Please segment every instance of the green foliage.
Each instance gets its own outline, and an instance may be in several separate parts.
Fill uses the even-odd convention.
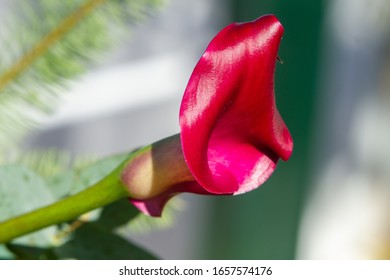
[[[14,256],[17,256],[17,259],[26,260],[34,260],[32,259],[41,260],[49,260],[58,259],[58,257],[54,253],[52,248],[42,248],[23,245],[15,244],[7,244],[6,247],[10,253],[11,251]]]
[[[75,231],[71,239],[60,246],[43,248],[29,246],[16,244],[7,244],[7,249],[20,259],[38,259],[42,260],[55,259],[91,259],[95,260],[102,259],[123,259],[134,260],[155,259],[155,257],[146,251],[135,246],[125,239],[101,227],[96,223],[86,223]]]
[[[57,256],[62,259],[76,258],[79,259],[156,259],[151,254],[133,245],[123,238],[115,234],[100,227],[99,223],[87,223],[75,231],[72,239],[68,242],[54,250]]]
[[[5,245],[1,245],[0,243],[0,260],[7,260],[14,259],[15,257],[15,256],[12,252],[7,249]]]
[[[133,206],[130,210],[128,199],[122,199],[107,206],[103,209],[97,222],[100,226],[108,230],[113,230],[127,223],[139,214],[139,213]]]
[[[140,213],[125,198],[96,211],[91,212],[81,216],[79,220],[48,228],[19,238],[7,245],[8,250],[0,245],[0,258],[10,258],[14,255],[20,259],[50,259],[55,258],[108,259],[137,258],[135,259],[154,258],[149,254],[136,247],[124,238],[131,232],[143,232],[168,226],[172,223],[175,210],[181,207],[177,200],[171,203],[164,213],[164,217],[160,219],[148,217]],[[15,165],[8,165],[0,166],[0,221],[4,220],[47,204],[80,191],[99,181],[108,174],[124,160],[128,157],[128,154],[120,154],[97,161],[84,167],[77,167],[69,168],[70,163],[65,156],[57,155],[53,151],[48,155],[42,157],[42,163],[34,156],[26,154],[26,161],[21,158],[19,162],[34,163],[35,171],[25,166]],[[95,238],[87,238],[93,235]],[[52,169],[47,168],[51,165]]]
[[[100,160],[86,167],[79,171],[75,170],[74,174],[73,174],[76,180],[73,182],[69,194],[74,194],[81,191],[97,182],[107,175],[107,174],[114,169],[128,157],[127,153],[123,154],[120,154],[108,157]]]
[[[116,233],[116,229],[121,226],[125,225],[135,217],[141,215],[135,208],[130,206],[129,202],[125,198],[103,208],[97,220],[93,222],[82,221],[80,222],[76,221],[63,227],[57,231],[56,236],[62,236],[62,242],[57,246],[35,247],[17,244],[7,244],[7,249],[19,259],[155,259],[155,257],[144,250],[139,248],[131,243],[122,236]]]
[[[0,220],[2,221],[21,214],[52,203],[55,202],[55,198],[48,187],[44,179],[39,176],[27,168],[15,165],[0,166]],[[39,246],[44,246],[51,244],[52,238],[55,232],[54,227],[50,227],[43,230],[33,233],[17,239],[18,242]]]

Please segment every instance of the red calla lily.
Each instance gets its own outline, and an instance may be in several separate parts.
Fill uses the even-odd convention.
[[[180,112],[180,121],[181,133],[154,144],[148,149],[142,150],[122,172],[122,181],[131,195],[130,201],[144,213],[154,216],[160,216],[165,203],[174,195],[183,192],[218,195],[233,195],[248,192],[260,186],[273,173],[279,158],[286,160],[291,156],[293,143],[289,132],[276,107],[274,93],[274,73],[278,47],[284,30],[277,18],[268,14],[251,22],[231,24],[218,33],[209,45],[193,71],[183,97]]]

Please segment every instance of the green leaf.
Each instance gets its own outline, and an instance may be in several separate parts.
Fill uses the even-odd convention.
[[[69,195],[70,194],[76,180],[76,176],[74,171],[69,171],[59,174],[57,174],[47,179],[47,183],[50,188],[50,189],[53,194],[57,199],[61,199]]]
[[[54,252],[62,259],[90,259],[94,260],[103,259],[126,259],[130,260],[145,259],[155,259],[154,256],[130,243],[130,242],[119,236],[101,228],[98,224],[94,223],[85,224],[75,231],[72,239],[60,247],[54,249]]]
[[[0,243],[0,260],[6,260],[15,259],[15,255],[8,250],[5,245],[1,245]]]
[[[19,260],[52,260],[57,259],[57,257],[51,248],[43,248],[27,246],[23,245],[12,244],[8,244],[5,246],[9,249],[8,250],[15,254]]]
[[[9,165],[5,166],[0,166],[0,220],[2,221],[21,214],[52,203],[56,200],[55,199],[44,180],[35,173],[25,167],[14,165]],[[31,245],[44,246],[52,243],[52,238],[55,232],[55,227],[50,227],[43,230],[15,239],[18,243]]]
[[[154,256],[119,236],[101,228],[94,223],[86,223],[73,234],[73,238],[63,245],[58,247],[48,247],[44,248],[15,244],[7,244],[7,246],[0,245],[0,259],[16,259],[31,260],[37,259],[42,260],[67,259],[91,259],[95,260],[100,259],[130,259],[134,260],[139,259],[156,259]]]
[[[109,205],[105,206],[101,212],[100,216],[96,223],[100,226],[108,230],[113,230],[116,228],[128,223],[131,220],[138,215],[141,215],[139,211],[129,203],[128,199],[121,199]]]
[[[127,158],[128,154],[126,153],[112,156],[98,160],[94,157],[90,156],[79,156],[72,161],[70,156],[67,152],[51,149],[43,150],[28,151],[21,153],[17,153],[6,161],[16,165],[23,166],[32,171],[44,179],[46,179],[46,183],[52,193],[57,200],[81,191],[95,183],[111,172],[114,168]]]
[[[74,194],[81,191],[97,182],[102,179],[107,175],[113,170],[128,157],[128,153],[116,155],[102,159],[90,165],[78,172],[76,180],[74,185],[71,190],[70,194]]]

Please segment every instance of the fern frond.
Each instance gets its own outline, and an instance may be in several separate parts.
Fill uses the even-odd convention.
[[[103,51],[108,49],[118,39],[112,36],[118,28],[120,23],[139,20],[149,13],[150,8],[158,6],[159,0],[75,0],[61,1],[38,0],[34,1],[19,1],[14,4],[13,17],[0,20],[0,24],[3,28],[0,40],[0,151],[8,150],[33,124],[38,122],[40,115],[52,112],[55,108],[58,95],[68,83],[68,81],[77,77],[92,64],[97,62]]]
[[[42,56],[57,42],[66,34],[78,23],[88,16],[88,14],[104,2],[104,0],[89,0],[83,5],[77,9],[62,21],[61,21],[57,27],[39,41],[37,45],[36,45],[25,54],[16,62],[10,68],[0,76],[0,91],[8,85],[11,81],[15,79],[31,65],[33,64],[35,60]]]

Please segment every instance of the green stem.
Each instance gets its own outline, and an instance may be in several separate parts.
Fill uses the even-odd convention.
[[[5,243],[15,238],[51,225],[60,223],[72,220],[85,213],[94,209],[104,206],[128,195],[120,181],[119,174],[123,167],[122,165],[96,184],[81,192],[75,195],[71,196],[53,204],[19,216],[11,219],[4,222],[0,223],[0,244]]]

